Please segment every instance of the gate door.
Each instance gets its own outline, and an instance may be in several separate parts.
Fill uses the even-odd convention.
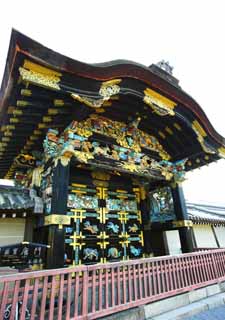
[[[109,187],[95,186],[93,184],[89,186],[83,184],[71,183],[69,188],[68,203],[68,213],[71,217],[71,225],[65,228],[65,241],[66,265],[90,264],[94,263],[115,261],[142,257],[143,253],[143,238],[141,214],[139,207],[139,201],[140,197],[138,188],[129,187],[129,190]]]

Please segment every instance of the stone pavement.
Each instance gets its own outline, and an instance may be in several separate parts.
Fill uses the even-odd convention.
[[[193,316],[184,319],[187,320],[225,320],[225,306],[221,306],[214,309],[209,310]]]

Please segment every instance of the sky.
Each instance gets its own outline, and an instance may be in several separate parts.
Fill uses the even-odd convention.
[[[170,62],[174,69],[174,74],[180,81],[181,87],[197,101],[206,113],[213,126],[225,138],[225,103],[224,99],[225,51],[224,37],[225,25],[224,13],[225,9],[225,1],[221,0],[208,1],[198,0],[183,1],[179,0],[138,0],[116,0],[112,1],[100,0],[43,0],[35,1],[19,0],[1,0],[0,36],[0,82],[2,78],[12,27],[46,46],[74,59],[89,63],[103,62],[118,59],[132,60],[148,66],[163,59]],[[187,178],[183,185],[185,197],[190,201],[203,201],[225,203],[225,159],[187,174]]]

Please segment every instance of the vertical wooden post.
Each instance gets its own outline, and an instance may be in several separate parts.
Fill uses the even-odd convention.
[[[82,317],[86,318],[88,313],[88,268],[87,268],[83,271],[83,275],[82,282],[83,280],[82,287]],[[99,294],[101,297],[102,299],[102,287],[99,283]],[[102,308],[102,304],[99,304],[99,310],[103,309]],[[102,275],[102,271],[100,269],[99,275]],[[95,291],[95,288],[94,289]]]
[[[150,242],[150,220],[149,216],[150,212],[150,205],[148,195],[148,193],[145,187],[144,186],[140,186],[140,208],[142,216],[143,231],[144,243],[144,249],[146,254],[148,254],[152,253],[152,250]]]
[[[177,221],[184,222],[189,220],[184,197],[183,190],[181,185],[176,184],[176,186],[171,188],[172,196],[173,197],[174,209]],[[181,224],[181,227],[179,227],[179,232],[181,244],[182,252],[184,253],[193,252],[194,245],[193,236],[193,232],[192,227],[186,226],[185,227],[185,223]]]
[[[67,210],[67,206],[68,188],[70,167],[69,162],[66,166],[62,164],[60,158],[55,168],[53,170],[53,184],[52,189],[53,187],[52,194],[52,198],[51,213],[54,214],[62,214],[62,215],[66,214]]]
[[[48,243],[50,247],[47,251],[47,269],[62,268],[64,265],[64,232],[63,227],[61,230],[58,225],[50,225],[48,228]]]
[[[53,171],[52,199],[51,208],[51,214],[65,215],[67,211],[68,184],[69,180],[69,164],[65,165],[62,164],[60,158],[57,164]],[[62,225],[48,225],[48,243],[51,247],[48,249],[47,262],[47,268],[59,268],[64,266],[64,241],[65,243],[64,234],[64,229]]]

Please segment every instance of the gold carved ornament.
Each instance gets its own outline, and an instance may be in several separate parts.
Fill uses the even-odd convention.
[[[72,157],[73,156],[75,156],[78,161],[83,163],[87,163],[89,159],[90,160],[94,158],[94,157],[90,152],[86,152],[75,150],[70,151],[72,150],[67,149],[62,155],[55,158],[54,161],[54,166],[56,167],[58,163],[59,159],[60,160],[62,165],[65,167],[69,164]]]
[[[33,70],[28,70],[22,67],[19,68],[20,75],[23,81],[37,85],[45,87],[56,90],[60,90],[59,81],[60,83],[60,78],[55,76],[42,74],[43,73],[32,71]]]
[[[143,101],[149,106],[150,106],[155,113],[161,116],[165,116],[167,115],[174,116],[175,114],[174,109],[177,104],[171,100],[165,97],[149,88],[146,88],[144,91],[144,96]]]
[[[204,152],[210,154],[214,154],[217,152],[214,149],[206,145],[204,139],[207,135],[205,131],[198,121],[196,120],[194,120],[192,124],[192,128],[197,136],[197,139],[201,146]]]
[[[54,159],[54,167],[55,167],[57,166],[59,161],[61,162],[62,166],[66,167],[70,162],[72,156],[71,153],[68,157],[68,155],[64,156],[64,155],[57,157]]]
[[[160,170],[167,180],[171,179],[173,175],[168,167],[154,161],[147,156],[142,154],[139,155],[140,159],[140,164],[135,164],[135,157],[139,157],[136,153],[136,147],[138,147],[138,151],[142,146],[155,151],[160,154],[164,153],[164,159],[169,159],[169,155],[164,150],[155,137],[151,136],[137,128],[140,119],[135,120],[129,124],[119,122],[95,115],[91,115],[89,118],[81,122],[73,121],[70,126],[66,128],[59,138],[54,130],[49,131],[45,140],[45,145],[46,153],[49,148],[50,156],[54,158],[55,166],[58,162],[60,160],[63,166],[67,166],[69,163],[72,156],[75,156],[79,162],[86,163],[90,160],[95,158],[95,154],[99,154],[100,150],[102,155],[106,156],[107,150],[93,144],[98,142],[92,143],[86,139],[86,137],[77,141],[73,134],[80,132],[80,128],[90,135],[94,132],[104,135],[112,137],[122,146],[126,145],[130,150],[128,151],[128,148],[124,147],[125,150],[119,146],[113,145],[112,152],[116,153],[118,158],[116,158],[114,154],[112,155],[113,159],[120,160],[119,152],[127,152],[129,153],[129,161],[120,161],[120,164],[121,168],[130,172],[135,172],[143,174],[147,174],[149,169],[153,169]],[[75,150],[77,146],[82,150]],[[90,150],[94,145],[94,151]],[[96,182],[99,178],[95,178]]]
[[[221,158],[225,158],[225,147],[221,147],[217,150],[218,152],[218,153]]]
[[[17,156],[16,157],[14,161],[15,165],[23,167],[34,167],[35,165],[36,159],[32,156],[27,154],[21,153]]]
[[[131,172],[138,172],[140,171],[139,166],[134,163],[131,163],[125,162],[123,163],[122,164],[122,168]]]
[[[104,103],[105,102],[109,100],[110,100],[111,97],[116,95],[119,94],[120,90],[120,88],[118,84],[123,80],[119,79],[114,79],[109,81],[103,82],[99,90],[99,96],[101,97],[100,99],[96,99],[83,96],[76,93],[71,93],[71,97],[76,100],[82,103],[83,103],[89,107],[97,109],[102,107]]]
[[[168,160],[172,157],[168,154],[156,138],[144,132],[137,128],[140,118],[136,119],[131,123],[127,125],[127,124],[120,122],[111,120],[104,117],[92,114],[89,118],[79,123],[74,121],[73,131],[81,136],[90,137],[93,133],[97,133],[114,138],[119,145],[125,148],[131,149],[136,152],[140,152],[142,147],[158,152],[162,159]],[[128,143],[129,139],[133,142],[130,144]]]
[[[109,181],[111,176],[110,175],[109,173],[102,171],[92,171],[91,176],[92,174],[92,178],[99,180],[105,181]]]
[[[193,226],[193,222],[190,220],[176,220],[178,221],[173,221],[173,226],[177,228],[186,227],[191,227]]]
[[[92,181],[95,186],[97,187],[108,188],[109,184],[109,182],[108,181],[96,180],[98,179],[93,179]]]
[[[35,168],[34,169],[32,172],[32,178],[31,187],[36,186],[36,187],[40,187],[41,185],[42,178],[42,174],[44,170],[44,167],[43,166],[39,166]]]

